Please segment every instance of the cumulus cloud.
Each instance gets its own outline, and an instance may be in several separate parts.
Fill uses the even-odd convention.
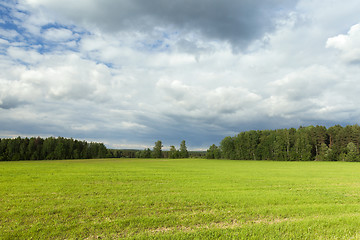
[[[341,53],[341,57],[345,62],[354,63],[360,63],[360,24],[356,24],[351,27],[347,34],[341,34],[334,37],[332,37],[327,40],[326,47],[329,48],[333,48],[338,49]]]
[[[11,47],[7,48],[7,55],[13,59],[13,60],[18,61],[29,64],[35,64],[42,60],[43,58],[43,56],[37,51],[33,49],[26,49],[22,47],[18,47],[10,46]]]
[[[213,89],[202,86],[191,86],[177,80],[174,81],[161,79],[157,84],[157,90],[162,96],[161,100],[162,104],[160,108],[163,115],[169,117],[173,123],[179,123],[185,121],[187,125],[199,129],[211,129],[216,132],[218,128],[224,129],[223,123],[227,126],[235,126],[241,123],[255,120],[256,116],[256,112],[261,104],[262,100],[261,96],[252,92],[248,89],[241,87],[218,87]]]
[[[337,77],[336,73],[324,66],[319,65],[315,65],[309,67],[292,72],[283,78],[269,84],[274,87],[274,92],[278,97],[279,95],[286,96],[287,102],[298,101],[304,99],[318,98],[322,93],[334,83]]]
[[[0,100],[3,102],[2,105],[16,107],[19,103],[26,102],[35,104],[39,101],[54,100],[79,100],[83,99],[91,101],[101,102],[109,99],[106,93],[106,89],[111,85],[111,72],[105,65],[82,59],[78,55],[69,53],[60,55],[50,54],[41,54],[33,50],[26,50],[22,48],[8,47],[8,55],[13,61],[8,62],[8,69],[3,69],[1,76]],[[21,67],[13,68],[10,64],[15,65],[19,62],[25,63],[28,67]]]

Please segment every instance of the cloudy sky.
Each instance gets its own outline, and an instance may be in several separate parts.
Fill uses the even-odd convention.
[[[102,142],[112,148],[136,148],[153,147],[156,140],[162,140],[165,147],[172,145],[178,146],[184,138],[189,149],[206,149],[226,136],[233,136],[240,131],[285,128],[313,125],[355,124],[360,122],[360,0],[300,0],[296,1],[274,0],[184,0],[180,1],[156,0],[2,0],[0,7],[0,137],[27,136],[60,136]]]

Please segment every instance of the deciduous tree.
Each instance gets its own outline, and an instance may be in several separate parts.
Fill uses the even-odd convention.
[[[156,143],[155,141],[155,145],[153,149],[152,156],[154,158],[161,158],[163,157],[162,152],[162,148],[163,146],[161,141],[159,139]]]

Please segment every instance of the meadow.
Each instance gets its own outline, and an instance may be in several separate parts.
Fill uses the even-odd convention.
[[[290,162],[211,160],[200,159],[97,159],[87,160],[0,162],[0,239],[119,239],[123,238],[134,239],[352,239],[360,239],[360,164],[347,162]]]

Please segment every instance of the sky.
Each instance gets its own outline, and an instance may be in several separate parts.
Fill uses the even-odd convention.
[[[359,123],[360,117],[360,1],[356,0],[264,0],[181,0],[76,0],[1,0],[0,8],[0,137],[58,136],[105,143],[108,148],[152,148],[157,140],[162,140],[165,149],[172,145],[179,146],[184,139],[189,150],[206,150],[212,144],[218,144],[225,136],[234,136],[241,131],[286,128],[313,125],[333,126]]]

